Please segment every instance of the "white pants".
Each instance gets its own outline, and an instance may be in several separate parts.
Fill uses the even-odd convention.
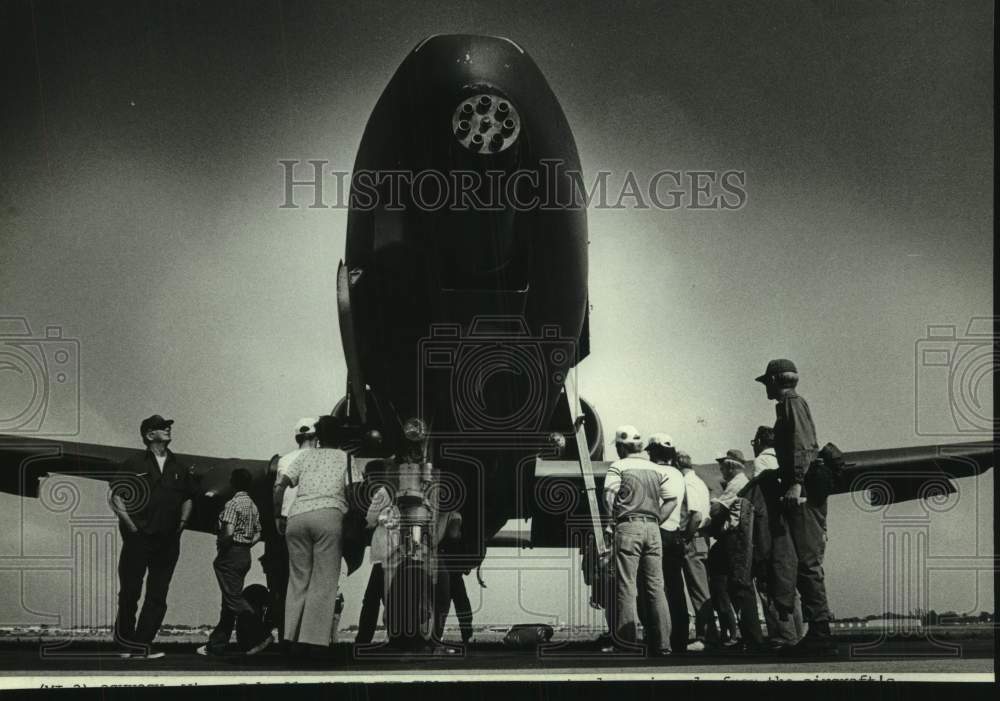
[[[343,512],[333,508],[325,508],[292,516],[288,521],[286,536],[289,558],[289,579],[285,605],[285,639],[289,641],[327,647],[332,641],[342,554],[342,530]]]

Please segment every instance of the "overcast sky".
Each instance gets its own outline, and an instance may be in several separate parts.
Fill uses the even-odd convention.
[[[510,36],[536,60],[567,113],[586,176],[607,169],[619,185],[629,169],[642,179],[659,170],[745,170],[747,203],[737,211],[590,210],[591,356],[580,366],[583,393],[596,405],[608,432],[622,422],[669,433],[701,463],[728,446],[746,450],[756,425],[773,422],[773,407],[753,380],[772,356],[795,359],[820,435],[847,450],[930,444],[963,438],[926,435],[929,430],[951,431],[948,384],[915,361],[929,324],[966,327],[972,317],[992,315],[992,3],[984,2],[567,3],[563,6],[512,0],[409,5],[372,2],[304,3],[101,3],[100,8],[43,0],[3,3],[5,96],[0,129],[0,316],[24,316],[36,335],[53,324],[80,343],[80,441],[135,447],[138,420],[156,411],[175,418],[176,451],[263,459],[290,448],[289,428],[300,416],[328,411],[342,395],[346,377],[335,314],[335,270],[344,248],[346,210],[284,209],[281,159],[322,159],[350,171],[367,117],[392,73],[417,42],[433,33],[466,32]],[[862,513],[847,496],[831,500],[827,570],[832,608],[841,617],[882,611],[883,515]],[[963,481],[949,511],[930,516],[931,554],[984,555],[992,552],[992,475]],[[209,622],[218,612],[209,536],[189,533],[171,593],[167,622]],[[515,607],[566,618],[543,573],[490,575],[479,620],[509,620]],[[975,611],[992,608],[992,570],[931,575],[932,606]],[[65,520],[31,503],[25,527],[40,553],[65,551]],[[51,611],[65,604],[68,584],[43,576],[25,607]],[[2,553],[18,553],[19,500],[1,495]],[[19,412],[25,386],[7,376],[0,388],[1,420]],[[991,373],[975,381],[981,415],[992,414]],[[33,620],[13,594],[1,598],[3,617]],[[915,422],[915,402],[934,409],[925,427]],[[368,567],[346,583],[349,596],[362,590]]]

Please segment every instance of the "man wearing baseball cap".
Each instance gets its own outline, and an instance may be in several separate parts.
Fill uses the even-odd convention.
[[[669,516],[660,522],[660,532],[662,547],[662,565],[666,598],[671,621],[671,649],[674,654],[687,652],[689,621],[683,575],[685,552],[685,540],[681,525],[682,515],[686,492],[684,476],[674,465],[677,453],[670,436],[664,433],[654,433],[648,439],[646,449],[649,459],[660,467],[667,476],[665,501],[663,508],[669,510]]]
[[[671,496],[667,488],[668,476],[664,469],[642,457],[642,437],[634,426],[626,425],[616,430],[615,445],[620,459],[610,466],[605,476],[604,497],[614,524],[615,593],[611,615],[613,647],[603,648],[606,652],[633,647],[637,637],[637,597],[641,597],[648,620],[644,622],[645,642],[650,653],[655,655],[669,654],[671,625],[665,597],[662,567],[662,543],[659,530],[659,522],[666,521],[677,504],[675,500],[663,501]]]
[[[743,496],[749,481],[745,473],[747,465],[741,450],[730,449],[716,457],[723,479],[723,493],[717,498],[711,500],[712,528],[717,540],[709,552],[709,563],[713,581],[713,593],[720,616],[732,606],[738,614],[738,626],[746,651],[765,651],[752,580],[753,548],[753,504]]]
[[[268,587],[273,597],[271,623],[279,630],[279,640],[284,642],[284,611],[289,575],[289,559],[285,533],[289,511],[296,495],[297,488],[289,485],[284,492],[280,513],[275,514],[275,525],[276,535],[268,541],[265,555],[267,559],[265,570],[268,580]],[[274,461],[276,481],[281,477],[296,458],[305,451],[315,448],[317,444],[316,431],[317,417],[303,417],[294,424],[292,432],[298,447]]]
[[[738,635],[737,619],[730,593],[730,559],[725,537],[731,521],[736,521],[731,516],[731,511],[738,499],[738,493],[748,482],[745,472],[741,452],[737,450],[720,451],[715,459],[718,464],[722,478],[721,482],[722,492],[719,496],[710,499],[709,511],[711,520],[710,530],[715,537],[715,541],[709,550],[706,560],[712,604],[718,613],[720,630],[720,642],[724,645],[736,644]]]
[[[114,638],[125,650],[122,657],[138,659],[156,659],[165,654],[150,647],[166,614],[169,585],[179,556],[180,536],[190,519],[194,487],[191,467],[183,465],[167,447],[171,441],[173,420],[155,414],[141,421],[139,433],[147,449],[143,454],[124,460],[112,482],[109,501],[119,520],[119,528],[123,539],[118,568],[120,586]],[[145,578],[146,588],[142,609],[136,622],[136,612]]]
[[[782,493],[780,513],[775,515],[786,520],[798,567],[775,565],[775,574],[796,571],[796,587],[801,597],[803,619],[809,624],[807,633],[799,643],[790,649],[795,653],[825,652],[833,648],[829,625],[829,613],[822,565],[825,551],[827,506],[825,493],[807,493],[808,474],[819,452],[815,428],[808,402],[796,392],[799,377],[797,367],[787,358],[769,361],[765,373],[755,379],[765,385],[768,398],[776,401],[776,421],[774,425],[774,437],[778,468],[779,489]],[[792,613],[792,604],[782,595],[773,600],[784,620]]]
[[[654,433],[645,444],[650,460],[658,465],[667,475],[666,489],[668,494],[662,507],[671,513],[660,524],[660,540],[663,545],[663,584],[667,598],[667,607],[670,611],[670,649],[674,654],[688,652],[688,623],[687,600],[684,595],[684,532],[681,527],[687,491],[685,485],[684,476],[676,466],[677,451],[671,438],[665,433]],[[694,645],[691,651],[704,649],[704,645]]]

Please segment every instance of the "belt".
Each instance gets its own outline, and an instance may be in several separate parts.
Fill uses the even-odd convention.
[[[620,523],[628,521],[639,521],[658,522],[657,518],[653,516],[642,514],[633,514],[624,516],[617,519],[617,523]]]

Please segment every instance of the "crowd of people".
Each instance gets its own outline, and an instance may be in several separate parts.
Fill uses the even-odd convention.
[[[251,566],[250,549],[263,538],[260,509],[251,497],[252,476],[242,467],[230,472],[229,497],[218,514],[216,551],[213,567],[222,598],[219,620],[199,655],[256,654],[279,642],[290,655],[322,658],[328,654],[344,599],[338,592],[342,563],[345,520],[349,512],[344,460],[334,446],[335,418],[327,416],[302,418],[293,429],[297,449],[272,459],[274,528],[262,559],[270,596],[263,602],[248,600],[245,581]],[[119,562],[119,597],[114,636],[125,658],[156,659],[165,654],[152,646],[166,611],[166,595],[179,554],[180,536],[191,517],[194,488],[191,471],[181,466],[169,447],[174,421],[155,414],[141,422],[140,433],[147,452],[121,465],[111,491],[110,504],[118,517],[123,544]],[[367,528],[372,530],[370,556],[372,567],[359,618],[356,644],[371,643],[396,564],[399,517],[386,460],[372,460],[366,465],[365,478],[374,488],[365,519]],[[434,529],[438,556],[432,626],[434,641],[440,641],[453,602],[464,643],[472,640],[472,609],[462,577],[468,572],[456,569],[449,552],[461,537],[462,518],[458,512],[440,512]],[[138,477],[148,488],[136,503],[126,505],[122,495],[129,492],[128,479]],[[135,617],[145,578],[146,592],[138,622]]]
[[[774,360],[759,380],[777,405],[774,427],[761,426],[751,442],[755,456],[751,464],[737,448],[716,457],[722,479],[717,497],[693,469],[691,459],[665,433],[654,433],[644,441],[635,426],[621,426],[614,435],[618,458],[605,475],[604,496],[609,518],[610,559],[585,558],[585,574],[594,587],[594,603],[605,609],[610,639],[605,651],[637,650],[640,625],[646,650],[654,656],[734,647],[753,652],[829,650],[829,617],[822,565],[826,538],[827,478],[808,404],[796,392],[798,372],[791,360]],[[310,657],[327,655],[343,599],[338,593],[348,513],[346,464],[334,448],[337,426],[334,417],[303,418],[295,427],[296,449],[272,460],[274,529],[262,559],[271,596],[268,616],[249,600],[243,587],[251,565],[250,551],[263,535],[260,510],[250,495],[253,479],[245,468],[231,471],[229,497],[217,515],[217,554],[212,564],[221,595],[220,619],[199,654],[227,654],[235,629],[240,652],[253,656],[275,643],[271,626],[289,653]],[[111,505],[118,517],[123,540],[119,563],[120,592],[114,634],[126,657],[153,659],[164,654],[151,646],[166,612],[166,595],[179,552],[179,539],[192,514],[193,478],[169,449],[173,421],[154,414],[141,423],[140,432],[147,451],[121,465],[120,476],[137,478],[148,487],[140,504],[125,506],[120,489],[112,488]],[[371,574],[363,599],[355,644],[370,644],[397,565],[399,522],[387,461],[372,460],[364,476],[373,489],[364,522],[371,533]],[[442,639],[445,621],[454,602],[463,642],[472,640],[472,613],[461,570],[448,551],[461,539],[462,518],[457,512],[441,511],[432,529],[438,554],[434,588],[432,645]],[[689,640],[688,600],[694,615],[694,638]],[[758,615],[759,599],[768,632],[765,640]],[[145,578],[145,598],[137,621],[136,613]]]
[[[755,458],[748,462],[740,449],[729,449],[716,457],[721,478],[716,498],[692,467],[690,456],[678,449],[668,434],[654,433],[644,441],[635,426],[622,426],[616,431],[615,444],[619,459],[609,467],[603,493],[611,523],[607,529],[610,542],[609,559],[585,558],[595,593],[595,604],[606,609],[610,640],[604,652],[641,650],[636,635],[641,622],[646,652],[661,655],[730,648],[756,653],[816,654],[833,650],[822,564],[826,539],[826,503],[830,486],[829,471],[820,452],[808,403],[797,394],[798,372],[793,362],[783,359],[771,361],[757,381],[765,385],[768,398],[777,402],[774,427],[760,426],[751,442]],[[695,638],[689,639],[688,599],[695,616]],[[758,598],[768,631],[765,639],[758,611]]]

